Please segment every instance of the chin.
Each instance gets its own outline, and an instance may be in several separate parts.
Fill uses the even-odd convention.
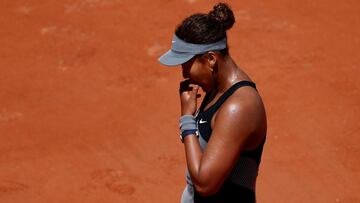
[[[200,87],[200,84],[194,80],[193,81],[190,77],[189,80],[191,85],[192,84],[199,85]]]
[[[207,93],[211,92],[211,89],[207,88],[203,86],[199,85],[202,89],[203,91]]]

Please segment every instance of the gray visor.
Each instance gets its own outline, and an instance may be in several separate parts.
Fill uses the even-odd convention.
[[[167,66],[176,66],[184,63],[188,61],[196,55],[199,54],[205,53],[209,51],[215,51],[225,49],[227,46],[226,42],[226,38],[223,39],[217,42],[209,44],[194,44],[186,42],[182,40],[175,35],[174,36],[172,41],[172,45],[171,50],[170,50],[164,54],[159,58],[159,62]]]

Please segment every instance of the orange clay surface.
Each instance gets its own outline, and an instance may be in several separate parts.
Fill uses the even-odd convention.
[[[216,1],[120,0],[1,0],[0,5],[0,203],[49,203],[138,203],[149,202],[160,203],[179,202],[185,184],[184,173],[186,167],[184,149],[178,137],[178,120],[179,114],[178,84],[182,78],[179,68],[165,68],[158,64],[157,58],[169,48],[173,31],[183,18],[195,12],[208,12]],[[297,202],[328,203],[335,202],[360,203],[360,81],[360,4],[358,0],[298,0],[294,1],[276,0],[263,1],[257,0],[227,1],[232,5],[237,22],[228,34],[231,54],[239,66],[245,70],[256,83],[266,106],[268,118],[268,134],[257,184],[257,198],[259,203],[293,203]]]

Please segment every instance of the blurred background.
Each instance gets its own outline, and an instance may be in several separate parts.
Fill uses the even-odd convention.
[[[83,202],[93,203],[132,202],[179,202],[185,183],[185,159],[184,148],[178,137],[178,120],[180,113],[180,104],[178,96],[178,84],[182,78],[179,68],[166,68],[157,63],[157,58],[170,47],[170,41],[176,27],[185,17],[197,12],[208,13],[218,1],[175,0],[56,0],[0,0],[0,202],[8,203]],[[227,1],[235,13],[236,23],[228,33],[230,53],[240,67],[245,70],[256,84],[265,104],[268,117],[268,138],[265,146],[257,184],[257,198],[260,203],[285,203],[306,202],[319,203],[340,202],[353,203],[360,202],[360,149],[359,145],[360,139],[360,84],[359,80],[360,56],[360,2],[355,0],[295,0],[291,1],[279,0],[258,1],[250,0]]]

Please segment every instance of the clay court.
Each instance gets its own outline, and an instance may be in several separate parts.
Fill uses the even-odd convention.
[[[156,60],[169,46],[175,27],[184,18],[196,12],[208,12],[217,1],[179,0],[175,1],[157,0],[60,0],[56,1],[36,0],[1,0],[0,8],[0,202],[9,203],[85,202],[90,203],[133,203],[154,202],[158,203],[179,202],[185,183],[185,159],[184,148],[178,137],[178,119],[181,112],[177,86],[182,79],[180,68],[164,68]],[[237,21],[228,34],[231,54],[239,66],[245,70],[256,84],[265,104],[268,118],[268,133],[257,183],[257,198],[259,203],[291,203],[300,202],[323,203],[335,202],[360,203],[360,121],[360,2],[355,0],[299,0],[289,1],[279,0],[263,1],[245,0],[228,2],[232,7]]]

